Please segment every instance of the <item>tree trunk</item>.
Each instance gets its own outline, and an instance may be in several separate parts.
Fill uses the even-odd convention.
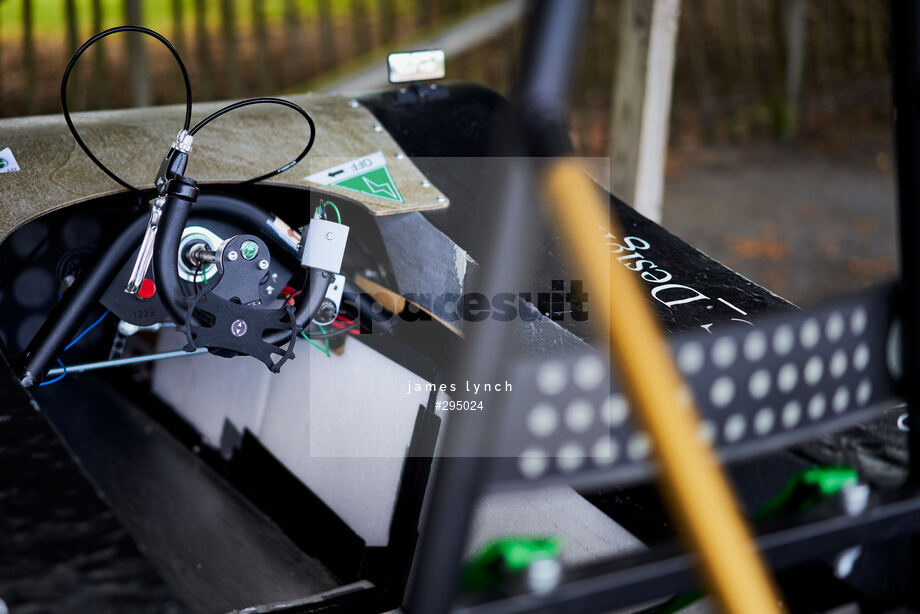
[[[23,97],[26,114],[37,114],[37,93],[35,52],[34,35],[33,4],[32,0],[22,0],[23,56],[24,82]]]
[[[206,100],[212,98],[213,92],[212,74],[214,68],[211,53],[209,32],[207,27],[206,0],[195,0],[194,7],[194,28],[196,45],[197,65],[195,88],[201,98]]]
[[[274,73],[275,65],[271,62],[269,51],[263,0],[252,0],[253,27],[256,45],[257,57],[257,63],[259,71],[259,83],[262,94],[268,94],[273,92],[275,88],[274,83]]]
[[[233,0],[221,0],[220,6],[221,10],[221,19],[226,81],[228,97],[235,98],[241,96],[241,79],[239,67],[239,56],[237,47],[236,30],[235,9]]]
[[[144,38],[137,34],[132,34],[126,37],[129,85],[132,106],[139,107],[149,106],[152,102],[149,81],[148,65]],[[125,0],[125,20],[128,25],[142,25],[142,0]]]

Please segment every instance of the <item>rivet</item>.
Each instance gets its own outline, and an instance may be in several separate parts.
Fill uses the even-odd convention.
[[[269,267],[269,263],[267,259],[263,259],[259,261],[259,265],[258,265],[261,270],[265,270]]]

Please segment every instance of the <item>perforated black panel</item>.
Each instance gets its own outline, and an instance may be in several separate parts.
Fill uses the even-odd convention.
[[[887,288],[864,293],[815,310],[783,315],[753,328],[741,327],[729,333],[710,335],[704,332],[675,338],[671,343],[678,366],[685,377],[700,412],[700,437],[715,445],[724,459],[740,458],[791,445],[850,424],[884,408],[896,396],[895,379],[900,353],[895,340],[891,293]],[[503,429],[492,479],[503,483],[519,481],[612,482],[635,480],[649,475],[650,440],[635,424],[629,404],[617,380],[611,381],[605,357],[596,353],[585,353],[562,359],[536,360],[518,364],[513,374],[515,392],[509,395]]]

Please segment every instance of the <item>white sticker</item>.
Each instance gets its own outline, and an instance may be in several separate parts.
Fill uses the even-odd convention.
[[[403,203],[405,202],[390,172],[384,155],[380,150],[362,157],[323,170],[306,177],[306,181],[328,186],[335,186],[373,196]]]
[[[21,170],[10,148],[8,146],[0,152],[0,173],[13,172]]]

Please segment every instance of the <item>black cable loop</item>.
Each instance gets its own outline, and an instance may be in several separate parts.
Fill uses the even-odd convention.
[[[61,87],[61,104],[64,117],[71,134],[84,152],[101,170],[118,184],[132,192],[142,195],[143,191],[120,178],[103,164],[92,152],[80,136],[73,124],[67,102],[67,86],[71,72],[79,59],[86,50],[103,38],[112,34],[123,32],[136,32],[148,35],[158,40],[171,52],[180,68],[183,77],[186,94],[186,111],[183,129],[187,131],[191,123],[192,95],[190,79],[185,65],[175,47],[164,37],[155,31],[139,26],[128,25],[115,27],[99,33],[88,40],[73,54],[64,72]]]
[[[315,123],[307,111],[297,104],[284,99],[269,97],[259,97],[233,103],[216,111],[196,124],[189,132],[189,136],[195,136],[198,131],[214,120],[231,111],[247,106],[258,104],[276,104],[290,108],[296,111],[305,118],[310,128],[310,137],[305,147],[296,158],[275,170],[265,174],[240,182],[242,184],[252,184],[277,175],[289,169],[299,163],[309,152],[313,147],[316,134]]]

